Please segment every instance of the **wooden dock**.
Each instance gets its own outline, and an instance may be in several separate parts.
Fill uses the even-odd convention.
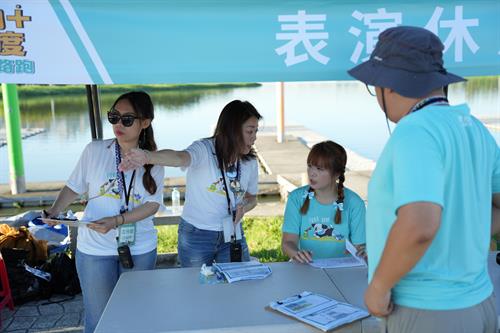
[[[269,175],[275,179],[280,186],[280,192],[282,196],[299,186],[307,184],[307,158],[310,148],[317,143],[328,139],[302,126],[289,126],[285,129],[287,134],[283,143],[277,143],[274,127],[266,127],[260,130],[258,138],[256,142],[256,147],[260,163]],[[346,180],[345,185],[360,195],[366,202],[367,196],[367,188],[368,182],[375,165],[375,163],[346,148],[347,156]]]
[[[4,208],[23,207],[35,207],[50,206],[56,198],[58,193],[64,186],[66,182],[60,181],[55,181],[51,182],[30,182],[26,184],[27,192],[21,194],[13,195],[10,192],[10,188],[8,184],[0,184],[0,209]],[[185,177],[170,177],[164,179],[164,198],[166,205],[170,200],[171,196],[171,192],[174,187],[178,188],[181,194],[181,198],[184,198],[185,186]],[[259,179],[259,195],[263,196],[268,195],[279,195],[279,186],[276,181],[264,174]]]
[[[21,131],[21,138],[23,139],[42,133],[46,131],[46,129],[44,128],[22,128]],[[1,147],[7,144],[6,134],[6,130],[4,129],[0,129],[0,147]]]

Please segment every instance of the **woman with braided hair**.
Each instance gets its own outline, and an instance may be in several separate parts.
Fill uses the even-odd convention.
[[[309,185],[301,187],[290,193],[286,206],[283,227],[282,248],[284,253],[296,262],[307,263],[314,259],[345,256],[347,253],[345,245],[346,239],[352,242],[358,250],[358,254],[367,257],[364,250],[365,242],[365,206],[363,200],[355,193],[344,186],[347,156],[344,147],[332,141],[324,141],[313,146],[307,158],[307,169]]]

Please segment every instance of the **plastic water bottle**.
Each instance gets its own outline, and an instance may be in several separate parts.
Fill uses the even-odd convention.
[[[172,206],[172,211],[175,215],[176,214],[180,213],[180,193],[176,187],[175,186],[172,190],[171,194]]]

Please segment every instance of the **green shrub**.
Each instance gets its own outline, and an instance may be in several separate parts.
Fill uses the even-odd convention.
[[[276,262],[289,260],[281,251],[281,228],[283,221],[283,217],[268,217],[262,218],[250,217],[244,219],[243,227],[250,250],[250,255],[257,258],[262,262]],[[158,231],[158,253],[177,252],[177,231],[178,227],[176,225],[172,226],[161,226],[157,227]]]

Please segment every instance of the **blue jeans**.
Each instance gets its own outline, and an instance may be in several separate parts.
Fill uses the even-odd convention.
[[[178,230],[178,252],[180,263],[182,267],[200,267],[204,264],[211,265],[214,261],[222,263],[225,262],[230,262],[230,243],[224,243],[224,236],[222,231],[213,231],[200,229],[181,219]],[[250,261],[249,251],[244,234],[241,240],[242,252],[242,261]]]
[[[89,255],[76,250],[76,266],[82,290],[85,314],[84,325],[84,333],[93,333],[121,273],[128,271],[150,270],[155,268],[157,253],[156,249],[152,251],[141,255],[133,255],[134,269],[125,269],[121,267],[118,259],[118,255],[108,256],[103,256]]]

